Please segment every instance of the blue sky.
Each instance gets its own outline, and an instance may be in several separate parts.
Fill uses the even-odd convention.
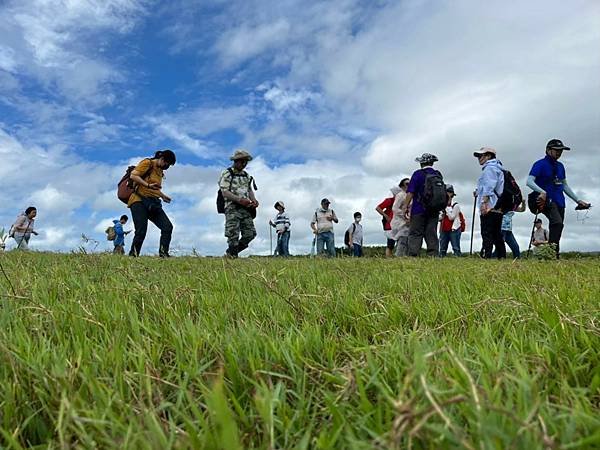
[[[542,156],[546,140],[559,136],[575,150],[564,157],[570,183],[581,196],[594,204],[600,193],[600,176],[589,167],[600,167],[600,55],[600,5],[595,1],[478,2],[474,1],[377,1],[341,0],[336,2],[181,0],[166,2],[135,0],[4,1],[0,7],[0,149],[5,197],[0,218],[7,227],[22,208],[34,203],[39,209],[40,237],[31,245],[38,249],[67,251],[81,245],[81,233],[99,240],[101,250],[109,248],[101,233],[111,219],[125,212],[114,195],[114,186],[127,165],[163,147],[175,150],[179,163],[168,172],[164,190],[175,198],[166,208],[175,223],[175,251],[217,255],[223,252],[222,220],[214,208],[216,181],[234,148],[245,147],[257,157],[248,168],[259,184],[258,197],[262,204],[257,222],[259,236],[250,249],[256,254],[269,251],[268,222],[275,200],[285,200],[293,220],[292,251],[307,252],[310,244],[309,217],[323,195],[330,197],[339,216],[338,238],[349,224],[354,210],[364,211],[367,244],[382,244],[384,240],[374,208],[387,194],[389,187],[415,169],[414,157],[426,151],[437,154],[446,179],[457,187],[458,198],[470,212],[470,193],[480,170],[470,155],[475,148],[492,145],[523,185],[531,163]],[[570,207],[563,248],[600,250],[599,223],[593,211],[583,222]],[[522,213],[515,220],[515,230],[525,246],[531,216]],[[152,231],[144,249],[154,254],[158,237]]]

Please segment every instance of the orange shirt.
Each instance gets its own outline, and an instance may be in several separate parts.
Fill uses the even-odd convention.
[[[134,170],[134,171],[148,183],[156,183],[162,186],[163,176],[163,170],[155,165],[153,160],[147,158],[138,163]],[[151,189],[141,185],[137,185],[135,192],[130,197],[128,203],[128,207],[137,202],[142,201],[142,197],[147,197],[160,198],[159,190]]]

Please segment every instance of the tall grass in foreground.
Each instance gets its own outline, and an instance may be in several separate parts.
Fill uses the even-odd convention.
[[[374,448],[563,449],[600,447],[600,260],[549,262],[496,262],[472,260],[352,260],[254,260],[121,258],[103,255],[10,254],[0,256],[13,288],[2,278],[0,306],[0,446],[6,448],[153,448],[370,449]]]

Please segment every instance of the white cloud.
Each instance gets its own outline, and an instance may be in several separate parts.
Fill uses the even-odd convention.
[[[17,70],[34,78],[52,93],[58,87],[59,93],[73,101],[94,105],[110,104],[114,98],[107,85],[123,79],[121,71],[100,56],[103,39],[101,33],[105,32],[128,33],[145,12],[144,2],[136,0],[69,0],[55,1],[34,0],[26,2],[10,1],[0,7],[0,67],[13,72]]]

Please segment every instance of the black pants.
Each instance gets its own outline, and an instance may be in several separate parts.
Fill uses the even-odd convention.
[[[493,250],[494,246],[496,250],[496,258],[501,259],[506,258],[506,249],[501,229],[503,216],[501,212],[491,212],[480,216],[481,232],[483,242],[482,257],[488,259],[492,258]]]
[[[556,245],[556,250],[558,256],[559,253],[559,245],[562,233],[564,226],[565,207],[559,207],[556,203],[552,202],[544,208],[543,214],[548,218],[549,222],[549,236],[548,243]]]
[[[135,228],[135,233],[129,254],[131,256],[137,256],[141,253],[141,249],[147,232],[148,220],[155,224],[161,231],[159,255],[164,256],[168,255],[172,233],[173,225],[164,211],[160,202],[158,199],[153,199],[145,198],[144,201],[132,204],[130,208]]]
[[[427,248],[427,256],[437,256],[438,252],[439,242],[437,234],[438,213],[424,213],[411,216],[410,221],[408,240],[408,256],[419,256],[423,239],[424,237]]]

